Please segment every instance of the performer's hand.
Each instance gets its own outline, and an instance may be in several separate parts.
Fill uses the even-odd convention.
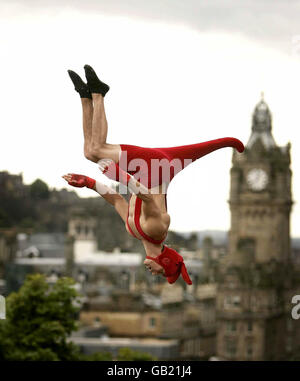
[[[110,159],[106,158],[107,159],[102,159],[98,161],[98,165],[100,170],[101,170],[102,173],[105,173],[108,169],[110,165],[113,165],[114,161]]]
[[[131,177],[128,173],[123,170],[112,160],[107,158],[108,159],[102,159],[98,161],[98,165],[103,174],[109,178],[113,180],[118,181],[127,186],[129,181]]]
[[[92,189],[94,189],[95,183],[96,182],[95,180],[84,175],[76,174],[70,174],[69,172],[69,174],[62,176],[68,183],[68,184],[73,186],[76,187],[86,187]]]
[[[161,266],[154,261],[147,259],[145,259],[144,262],[145,267],[152,273],[152,275],[164,274],[165,271],[162,266]]]

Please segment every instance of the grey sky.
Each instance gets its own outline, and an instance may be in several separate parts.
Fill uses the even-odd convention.
[[[83,143],[80,102],[67,75],[67,69],[73,69],[83,76],[83,64],[91,64],[111,88],[105,100],[109,128],[108,142],[154,147],[165,147],[194,143],[232,135],[247,143],[251,130],[251,114],[263,91],[273,116],[273,133],[276,143],[281,146],[292,142],[293,193],[292,234],[300,237],[300,131],[300,48],[299,1],[199,0],[136,0],[78,1],[38,0],[8,1],[0,0],[0,95],[1,111],[0,170],[8,170],[12,173],[22,173],[26,184],[40,177],[52,187],[61,188],[67,186],[60,176],[67,172],[81,173],[104,181],[97,167],[83,157]],[[228,203],[230,172],[232,149],[224,149],[207,156],[188,167],[172,181],[168,194],[168,206],[171,216],[171,229],[180,230],[228,229],[231,223]],[[77,191],[81,196],[91,196],[90,190],[83,189]]]
[[[159,20],[166,22],[183,24],[201,31],[219,30],[243,35],[250,39],[254,39],[274,47],[282,49],[286,52],[290,51],[290,44],[291,36],[299,33],[299,23],[300,1],[296,0],[178,0],[72,0],[66,2],[62,2],[58,0],[13,0],[8,2],[20,5],[32,13],[37,12],[56,12],[64,8],[69,8],[96,13],[117,15],[148,19]],[[14,10],[23,12],[24,8]]]

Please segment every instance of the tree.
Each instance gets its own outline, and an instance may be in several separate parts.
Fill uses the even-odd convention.
[[[188,245],[190,250],[197,250],[199,246],[198,241],[198,237],[197,233],[194,232],[190,234]]]
[[[31,198],[36,199],[48,199],[50,194],[48,186],[46,183],[39,179],[36,179],[30,186],[30,194]]]
[[[18,292],[11,293],[6,299],[6,320],[0,320],[0,360],[17,361],[104,361],[114,360],[112,354],[108,352],[99,352],[89,355],[81,354],[79,347],[66,339],[77,329],[76,316],[79,310],[78,300],[80,296],[74,288],[74,280],[70,278],[61,278],[53,285],[48,284],[44,275],[38,274],[30,274]],[[134,351],[128,348],[121,348],[118,353],[117,360],[125,360],[129,361],[146,360],[150,361],[155,359],[150,354]]]
[[[0,322],[0,360],[7,360],[20,361],[25,360],[38,361],[77,360],[79,357],[79,348],[72,343],[67,342],[67,338],[73,331],[77,329],[75,319],[78,308],[75,303],[79,296],[77,292],[73,287],[74,281],[69,278],[61,278],[55,284],[51,286],[47,283],[44,275],[36,274],[27,277],[25,282],[18,292],[14,292],[9,295],[6,300],[7,308],[7,319]]]

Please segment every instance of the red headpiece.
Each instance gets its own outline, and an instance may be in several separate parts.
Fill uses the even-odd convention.
[[[185,265],[182,256],[174,250],[164,245],[164,248],[162,252],[159,256],[155,257],[146,256],[146,258],[154,261],[164,268],[165,272],[164,276],[167,277],[168,282],[171,284],[175,282],[181,274],[185,282],[191,286],[192,282],[189,276]]]

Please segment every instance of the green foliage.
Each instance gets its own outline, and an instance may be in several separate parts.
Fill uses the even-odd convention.
[[[29,190],[31,198],[36,199],[48,199],[49,197],[49,189],[47,184],[41,180],[39,179],[37,179],[31,184]]]
[[[119,350],[116,359],[115,357],[114,359],[112,354],[108,352],[97,352],[93,354],[88,355],[82,354],[79,355],[78,359],[81,361],[111,361],[115,360],[122,361],[153,361],[158,359],[147,353],[139,352],[140,351],[135,351],[127,347],[124,348],[120,348]]]
[[[79,349],[72,343],[67,343],[67,337],[76,329],[75,314],[79,311],[74,302],[79,298],[77,292],[73,287],[74,281],[69,278],[60,278],[52,287],[47,283],[44,275],[36,274],[27,277],[25,282],[17,293],[12,293],[6,298],[7,308],[7,319],[0,322],[0,359],[17,361],[16,360],[44,361],[73,360],[78,359],[79,353]]]
[[[35,224],[35,223],[32,217],[28,216],[30,217],[26,217],[21,220],[19,226],[23,228],[33,228]]]
[[[155,357],[147,353],[146,353],[135,351],[129,348],[125,347],[126,348],[121,348],[118,353],[117,360],[122,361],[152,361],[157,360]]]
[[[197,233],[193,232],[190,236],[189,238],[188,245],[189,249],[192,250],[197,250],[199,246],[198,241],[198,237]]]

